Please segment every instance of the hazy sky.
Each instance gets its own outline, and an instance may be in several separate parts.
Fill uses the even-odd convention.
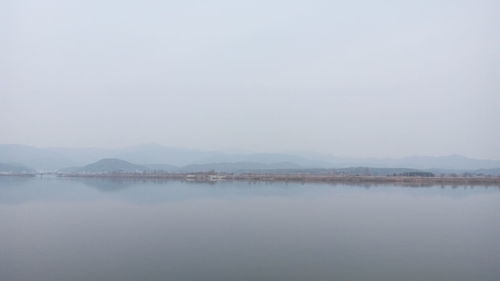
[[[281,151],[306,150],[330,153],[341,156],[382,156],[462,154],[474,157],[500,159],[500,5],[498,0],[392,1],[271,1],[204,1],[2,0],[0,7],[0,143],[17,143],[41,146],[94,146],[113,147],[152,142],[174,146],[207,149],[245,149],[259,151]]]

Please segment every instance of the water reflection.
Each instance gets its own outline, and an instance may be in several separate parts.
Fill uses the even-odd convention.
[[[129,179],[111,178],[78,178],[73,180],[75,180],[89,186],[97,189],[104,192],[114,192],[122,190],[130,187],[138,182]]]
[[[411,196],[440,196],[455,197],[474,196],[485,193],[498,193],[500,188],[483,186],[411,186],[377,185],[364,184],[360,185],[330,184],[267,182],[226,182],[208,183],[159,180],[126,179],[122,178],[68,178],[46,177],[0,177],[0,204],[4,203],[13,204],[29,201],[75,201],[98,200],[130,201],[140,203],[155,203],[182,200],[191,200],[203,198],[227,198],[279,196],[283,197],[298,196],[306,197],[325,196],[354,193],[401,193]]]
[[[500,189],[488,187],[441,187],[353,186],[320,184],[223,182],[210,185],[198,183],[146,181],[119,181],[106,179],[16,178],[0,178],[0,280],[210,280],[470,280],[500,280],[500,245],[497,241],[499,234]]]

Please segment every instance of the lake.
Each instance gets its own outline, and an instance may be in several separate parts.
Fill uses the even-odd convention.
[[[485,280],[500,280],[500,189],[496,187],[474,186],[445,186],[415,187],[384,185],[345,185],[282,183],[221,182],[215,183],[167,182],[86,178],[24,177],[0,177],[0,280],[10,281],[149,280],[364,280],[440,280]]]

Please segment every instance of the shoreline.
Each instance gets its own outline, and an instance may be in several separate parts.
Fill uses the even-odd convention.
[[[330,175],[278,174],[226,174],[214,173],[180,174],[151,174],[112,173],[108,174],[56,174],[57,177],[76,178],[97,178],[118,179],[157,180],[175,180],[193,182],[210,182],[208,183],[235,181],[254,182],[282,182],[305,183],[355,184],[390,184],[413,185],[453,185],[457,186],[472,185],[500,186],[500,177],[490,177],[436,176],[432,177],[410,176],[364,176]]]

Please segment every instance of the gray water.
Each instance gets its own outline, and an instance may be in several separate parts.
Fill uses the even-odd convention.
[[[201,183],[126,181],[93,179],[27,178],[0,177],[0,280],[58,281],[101,280],[327,280],[440,280],[500,280],[500,189],[496,187],[408,187],[384,185],[366,186],[311,184],[226,182],[213,184]]]

